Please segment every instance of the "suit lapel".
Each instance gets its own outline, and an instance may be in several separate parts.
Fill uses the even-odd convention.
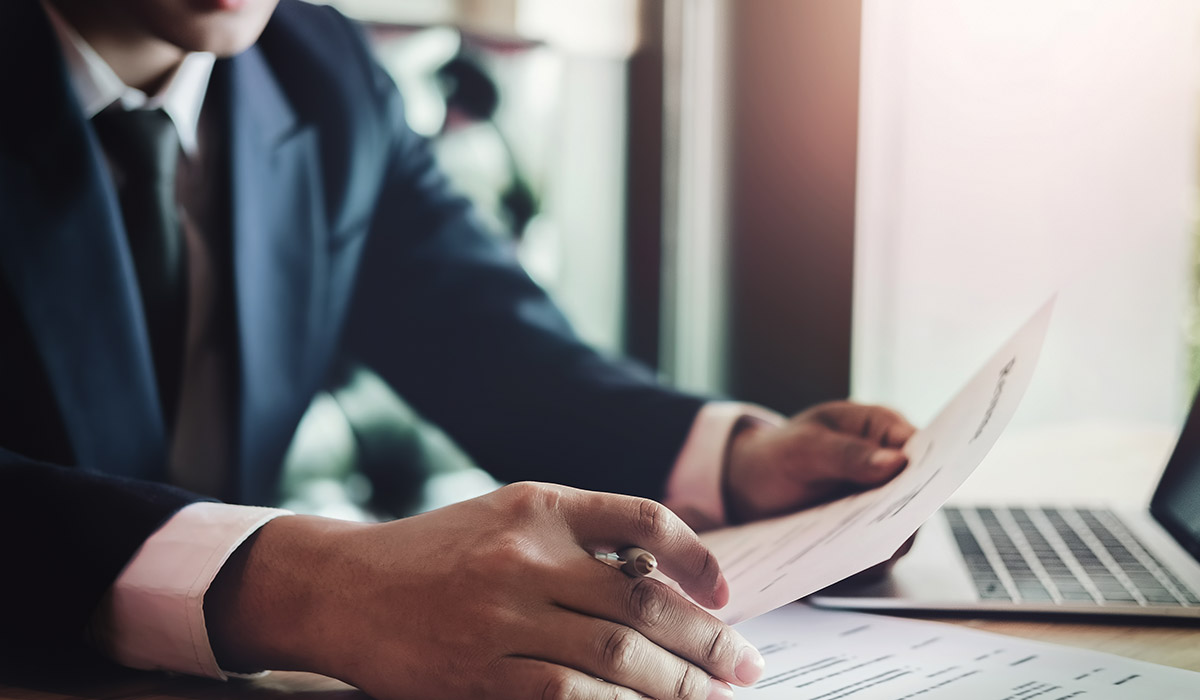
[[[134,275],[117,201],[101,150],[74,97],[54,35],[38,3],[17,0],[0,9],[0,64],[12,69],[0,72],[0,90],[16,108],[0,110],[0,211],[4,212],[0,233],[0,267],[42,359],[79,464],[108,472],[144,478],[160,477],[166,454],[165,433],[153,379],[151,358]]]
[[[276,466],[319,377],[313,364],[313,329],[320,320],[327,260],[324,204],[318,178],[319,156],[315,128],[300,122],[260,50],[256,47],[226,62],[230,124],[233,245],[240,362],[240,391],[239,460],[242,465],[238,496],[255,500],[270,496]]]

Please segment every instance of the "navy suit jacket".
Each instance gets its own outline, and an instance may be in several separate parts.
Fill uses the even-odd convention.
[[[534,479],[655,497],[702,402],[659,386],[650,372],[600,356],[578,340],[548,298],[477,224],[468,205],[449,188],[424,141],[406,127],[396,87],[374,62],[356,28],[331,9],[284,0],[256,46],[215,66],[206,109],[216,109],[227,150],[237,371],[236,409],[229,422],[236,441],[236,503],[272,504],[283,453],[304,410],[340,351],[366,362],[501,480]],[[95,137],[74,96],[55,38],[37,0],[4,0],[0,10],[0,226],[0,532],[0,660],[59,658],[80,641],[100,596],[145,539],[175,511],[200,497],[163,484],[167,445],[136,284],[113,184]]]

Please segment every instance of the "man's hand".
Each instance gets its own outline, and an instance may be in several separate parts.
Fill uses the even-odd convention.
[[[797,415],[781,427],[751,424],[741,428],[732,438],[723,479],[723,488],[731,519],[740,522],[778,515],[821,503],[884,483],[901,471],[908,462],[900,448],[916,430],[903,417],[889,409],[841,401],[821,404]]]
[[[351,682],[377,698],[532,698],[539,699],[686,698],[690,700],[732,697],[728,683],[749,685],[762,673],[762,658],[740,635],[657,580],[631,578],[593,557],[592,552],[636,544],[654,552],[662,569],[701,604],[715,609],[726,604],[730,592],[713,556],[686,525],[663,506],[648,500],[528,483],[505,487],[488,495],[411,518],[365,526],[297,515],[273,520],[223,568],[206,597],[206,618],[218,661],[229,670],[262,668],[312,670]]]

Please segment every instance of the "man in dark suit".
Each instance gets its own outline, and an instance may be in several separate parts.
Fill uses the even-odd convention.
[[[309,669],[346,679],[381,697],[611,697],[623,687],[656,697],[722,697],[761,674],[762,659],[734,632],[653,580],[631,580],[593,559],[588,551],[640,543],[701,605],[720,607],[728,593],[717,566],[678,513],[694,526],[773,515],[884,481],[905,465],[900,447],[913,429],[892,411],[843,403],[820,406],[788,421],[751,406],[712,403],[664,388],[641,368],[600,356],[578,340],[548,298],[481,229],[438,171],[426,144],[405,126],[400,98],[351,25],[331,9],[277,0],[10,0],[0,5],[0,89],[7,99],[0,113],[0,501],[7,573],[0,580],[0,660],[59,663],[83,644],[129,666],[214,675],[273,668]],[[534,479],[573,487],[521,484],[433,513],[380,525],[349,524],[255,507],[272,504],[282,454],[303,411],[340,351],[360,358],[502,480]]]

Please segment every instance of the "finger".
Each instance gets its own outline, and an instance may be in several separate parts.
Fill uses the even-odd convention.
[[[728,684],[714,677],[711,673],[661,647],[639,632],[627,626],[560,608],[556,619],[551,619],[556,635],[540,635],[528,655],[576,669],[586,674],[658,699],[681,698],[703,700],[710,697],[733,697]]]
[[[700,604],[714,609],[722,607],[728,602],[729,590],[715,557],[694,532],[666,507],[652,500],[596,492],[571,491],[564,497],[576,500],[570,506],[562,509],[563,515],[582,547],[587,550],[639,546],[654,553],[663,572],[674,580]]]
[[[917,430],[899,413],[889,408],[846,401],[839,401],[822,404],[814,409],[815,416],[829,427],[844,433],[853,434],[882,446],[889,447],[901,447]]]
[[[874,443],[856,436],[834,431],[822,431],[810,437],[814,444],[811,449],[818,457],[812,467],[801,465],[807,468],[815,468],[827,479],[846,482],[862,486],[873,486],[885,483],[901,471],[907,463],[907,456],[900,450],[880,447]]]
[[[904,446],[918,430],[901,416],[896,415],[900,421],[891,423],[885,422],[883,433],[878,438],[879,444],[888,447],[899,448]]]
[[[641,700],[644,696],[634,690],[606,682],[575,669],[538,659],[516,656],[509,656],[501,659],[496,665],[495,686],[499,691],[494,696],[516,700],[525,700],[532,698],[543,700]]]
[[[657,647],[694,664],[712,676],[741,685],[750,685],[759,679],[764,665],[761,654],[737,632],[687,600],[662,582],[647,578],[628,578],[611,567],[602,564],[597,567],[577,567],[572,575],[571,585],[564,586],[555,598],[559,605],[590,617],[603,619],[637,631]]]

